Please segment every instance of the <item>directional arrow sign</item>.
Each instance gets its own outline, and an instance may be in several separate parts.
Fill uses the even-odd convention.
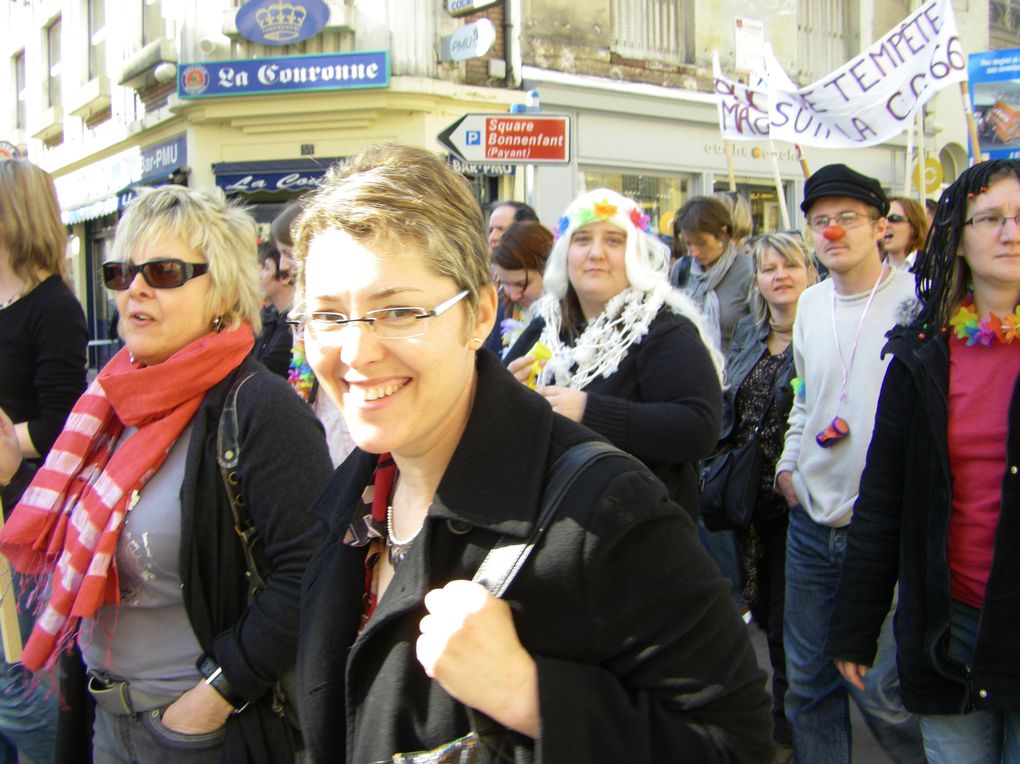
[[[457,157],[472,163],[525,164],[561,164],[570,162],[570,117],[565,115],[525,114],[467,114],[445,129],[438,137],[439,142]]]

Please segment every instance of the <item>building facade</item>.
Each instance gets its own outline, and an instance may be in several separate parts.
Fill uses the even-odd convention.
[[[639,199],[663,223],[691,195],[727,188],[730,182],[725,145],[720,141],[712,83],[711,54],[717,50],[724,70],[733,76],[754,30],[771,43],[784,68],[804,85],[837,68],[917,6],[909,0],[596,0],[581,5],[565,0],[187,0],[10,0],[0,8],[1,51],[9,66],[0,68],[0,138],[54,174],[71,237],[72,270],[95,338],[91,364],[103,363],[111,304],[96,275],[120,213],[138,186],[174,182],[221,189],[249,204],[259,222],[267,223],[286,202],[310,187],[330,163],[374,142],[393,141],[443,151],[438,135],[467,113],[505,113],[537,89],[543,112],[571,117],[570,162],[531,168],[524,165],[470,166],[450,159],[471,180],[480,204],[501,196],[527,199],[551,225],[578,191],[606,185]],[[796,227],[803,174],[791,144],[733,143],[733,182],[752,203],[760,227],[781,229],[780,192]],[[1016,1],[952,0],[965,52],[1019,44]],[[965,166],[967,140],[959,92],[945,90],[927,106],[925,152],[940,159],[948,182]],[[911,166],[903,136],[876,147],[846,152],[807,150],[809,166],[847,160],[898,193]]]

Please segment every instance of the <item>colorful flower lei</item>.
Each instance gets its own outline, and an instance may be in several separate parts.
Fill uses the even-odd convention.
[[[291,386],[304,401],[308,401],[315,379],[312,369],[308,364],[305,356],[303,339],[296,335],[292,347],[290,366],[288,370],[288,381]]]
[[[1007,315],[1002,320],[992,312],[986,321],[980,321],[979,316],[974,306],[972,296],[968,298],[950,320],[950,324],[953,328],[958,339],[966,342],[968,346],[980,345],[989,346],[996,340],[1005,344],[1010,344],[1020,336],[1020,304],[1016,307],[1013,313]]]
[[[594,222],[605,221],[612,221],[620,209],[604,199],[602,202],[596,202],[590,207],[581,208],[575,211],[572,219],[569,215],[564,215],[559,219],[555,231],[555,235],[558,239],[573,227],[575,229]],[[642,212],[635,206],[630,212],[628,218],[632,225],[638,230],[644,233],[650,233],[650,216]]]

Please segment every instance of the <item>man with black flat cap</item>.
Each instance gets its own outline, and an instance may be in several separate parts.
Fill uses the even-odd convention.
[[[799,380],[783,453],[777,466],[776,487],[790,505],[786,571],[787,580],[784,631],[789,686],[785,711],[794,733],[795,762],[850,761],[851,731],[847,691],[853,695],[880,744],[895,762],[925,761],[917,718],[905,711],[900,698],[890,617],[882,636],[874,666],[863,680],[863,690],[846,683],[824,651],[847,533],[872,432],[878,397],[888,360],[880,358],[886,332],[895,324],[899,307],[914,296],[914,278],[883,265],[879,245],[886,231],[889,202],[879,183],[839,163],[823,167],[807,180],[802,206],[818,257],[831,274],[829,279],[807,289],[800,298],[794,329],[794,357]]]

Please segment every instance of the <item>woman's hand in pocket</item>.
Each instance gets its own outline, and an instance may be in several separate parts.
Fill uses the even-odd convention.
[[[163,725],[174,731],[186,734],[201,734],[214,731],[224,726],[234,708],[215,689],[201,680],[192,688],[184,693],[165,710],[162,720]]]

